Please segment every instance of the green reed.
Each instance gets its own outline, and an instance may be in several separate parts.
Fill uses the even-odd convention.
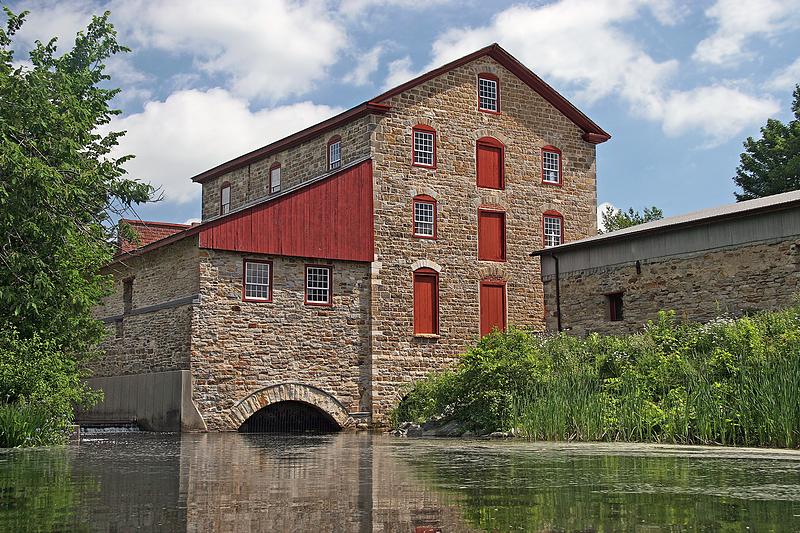
[[[800,447],[800,306],[778,312],[765,312],[735,320],[722,318],[703,325],[678,323],[673,313],[662,313],[638,334],[626,336],[603,336],[594,334],[582,339],[565,335],[545,336],[521,330],[490,334],[466,352],[453,369],[424,380],[411,389],[394,414],[394,422],[419,421],[435,417],[460,420],[466,429],[481,432],[508,430],[532,439],[555,440],[609,440],[701,444]]]

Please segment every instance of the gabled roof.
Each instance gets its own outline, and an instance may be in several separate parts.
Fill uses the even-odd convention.
[[[530,255],[535,256],[552,255],[567,251],[628,239],[634,239],[642,236],[666,232],[687,227],[744,217],[767,212],[800,207],[800,191],[792,191],[751,200],[709,208],[685,214],[665,218],[598,235],[535,251]]]
[[[272,154],[282,151],[368,114],[386,114],[392,107],[384,102],[394,96],[479,58],[486,56],[492,58],[524,82],[584,131],[583,138],[586,142],[597,144],[607,141],[611,136],[555,90],[500,46],[495,43],[421,75],[329,119],[205,171],[192,177],[193,182],[202,183],[209,180],[267,157]]]
[[[120,235],[118,244],[119,248],[118,253],[125,253],[148,245],[154,242],[183,231],[191,227],[189,224],[183,224],[127,219],[120,220],[129,225],[138,236],[138,242],[132,242],[125,239]]]

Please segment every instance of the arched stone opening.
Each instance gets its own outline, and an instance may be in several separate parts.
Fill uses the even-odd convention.
[[[329,415],[322,410],[315,406],[304,402],[290,400],[273,403],[260,409],[246,420],[239,428],[238,432],[249,433],[307,433],[334,432],[342,429],[340,425]]]
[[[281,420],[287,420],[293,417],[300,427],[304,424],[331,427],[331,421],[336,430],[352,426],[353,421],[346,409],[336,398],[316,387],[300,383],[283,383],[262,388],[250,394],[239,402],[231,409],[230,414],[233,428],[237,428],[241,431],[254,427],[257,421],[272,420],[271,424],[284,424]],[[246,422],[257,414],[259,418],[253,420],[250,425],[245,426]],[[262,412],[265,408],[279,404],[286,404]],[[322,413],[325,417],[320,419],[318,413]]]

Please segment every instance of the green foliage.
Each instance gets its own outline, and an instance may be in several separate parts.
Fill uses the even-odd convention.
[[[768,119],[766,125],[761,128],[761,138],[756,140],[749,136],[744,143],[745,150],[740,156],[740,164],[733,179],[736,185],[743,191],[734,193],[738,202],[800,189],[800,85],[796,85],[793,95],[794,98],[792,108],[794,119],[785,124],[775,119]]]
[[[95,347],[104,334],[103,324],[91,317],[91,309],[109,289],[109,280],[98,271],[113,255],[114,217],[122,211],[151,197],[153,187],[125,177],[124,163],[131,157],[114,158],[110,155],[122,132],[101,133],[117,113],[108,103],[119,90],[104,87],[109,78],[104,72],[104,60],[126,49],[118,44],[107,14],[94,18],[85,32],[78,33],[72,49],[58,54],[55,39],[45,43],[37,42],[29,55],[30,67],[15,65],[13,38],[23,23],[25,14],[17,16],[6,8],[6,30],[0,29],[0,330],[14,333],[3,338],[1,366],[6,369],[23,362],[22,353],[37,353],[37,364],[52,364],[60,373],[57,378],[36,379],[37,387],[49,387],[50,397],[63,393],[68,401],[94,398],[78,382],[80,365],[95,354]],[[14,389],[0,389],[0,397],[14,401],[19,396]]]
[[[395,423],[441,417],[460,420],[466,428],[480,431],[513,430],[534,439],[563,440],[606,440],[800,447],[800,396],[793,394],[800,382],[800,306],[780,312],[766,312],[735,320],[722,318],[705,325],[677,323],[673,312],[663,312],[639,334],[621,337],[592,334],[582,340],[568,335],[545,336],[516,329],[487,336],[465,354],[454,369],[421,381],[403,400],[395,413]]]
[[[621,210],[616,210],[611,206],[607,206],[601,214],[604,229],[599,231],[599,233],[606,233],[664,218],[662,210],[654,206],[650,207],[645,207],[641,213],[630,207],[627,211]]]

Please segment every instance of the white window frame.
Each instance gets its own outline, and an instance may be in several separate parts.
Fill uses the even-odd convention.
[[[230,213],[231,195],[231,185],[227,184],[221,188],[220,214],[223,215]],[[227,202],[226,199],[226,191],[227,193]]]
[[[435,237],[436,212],[436,203],[428,200],[414,200],[413,204],[414,214],[414,236],[418,237],[433,238]],[[431,211],[428,213],[422,213],[420,207],[423,206]],[[423,228],[430,231],[419,231]]]
[[[280,192],[281,188],[281,166],[276,166],[270,170],[270,194]]]
[[[542,178],[543,182],[553,184],[561,184],[561,154],[555,151],[549,150],[542,150],[542,166],[543,174]],[[549,179],[550,176],[555,176],[556,179]]]
[[[249,301],[256,301],[267,302],[271,301],[272,291],[271,281],[272,277],[272,264],[269,262],[261,261],[245,260],[244,265],[244,300]]]
[[[306,265],[305,274],[305,303],[309,305],[332,305],[331,293],[332,275],[332,267],[319,265]],[[324,299],[320,297],[324,294]],[[324,272],[324,276],[320,275]]]
[[[543,225],[544,247],[547,248],[563,244],[562,240],[563,232],[563,218],[553,215],[543,215]],[[558,234],[553,233],[554,228],[558,228]],[[554,220],[557,224],[553,224]]]
[[[413,130],[414,156],[414,164],[426,167],[434,167],[435,159],[435,132],[417,129]],[[426,161],[420,159],[424,154]]]
[[[341,140],[338,140],[328,145],[329,169],[330,170],[336,169],[341,167]]]
[[[499,85],[498,81],[490,78],[483,77],[479,77],[478,82],[478,100],[479,110],[484,111],[499,112]],[[493,88],[494,96],[490,96],[490,92],[488,90],[484,91],[484,83]],[[492,107],[485,106],[484,101],[491,104]]]

